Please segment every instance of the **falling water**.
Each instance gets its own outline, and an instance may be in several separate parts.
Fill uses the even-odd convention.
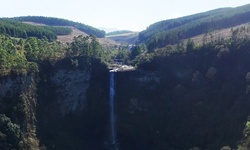
[[[115,75],[115,70],[111,70],[110,73],[110,136],[111,144],[113,148],[111,149],[118,149],[116,148],[115,148],[117,144],[116,142],[116,138],[115,123],[115,116],[114,103],[115,87],[114,77]]]

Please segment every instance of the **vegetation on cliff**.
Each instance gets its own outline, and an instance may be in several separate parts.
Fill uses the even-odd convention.
[[[20,128],[20,126],[11,122],[10,118],[6,117],[6,115],[4,114],[0,114],[0,149],[4,150],[11,149],[17,149],[19,145],[19,141],[21,141],[21,138],[22,134]]]
[[[109,51],[105,51],[94,36],[89,36],[85,37],[83,36],[75,37],[72,43],[65,44],[58,42],[51,42],[46,39],[40,39],[33,37],[29,37],[25,39],[21,38],[14,38],[8,35],[0,35],[0,149],[6,150],[11,149],[42,149],[46,147],[40,147],[36,134],[37,117],[36,112],[37,101],[41,99],[46,102],[46,100],[38,97],[49,97],[49,100],[53,101],[53,98],[48,96],[48,89],[54,89],[47,84],[50,79],[50,75],[57,69],[62,68],[70,70],[83,70],[87,71],[94,70],[93,68],[97,69],[96,64],[102,64],[102,67],[97,70],[107,69],[102,62],[108,60],[109,56]],[[45,94],[40,92],[43,87],[36,85],[37,84],[41,85],[43,83]],[[52,68],[55,70],[50,70]]]
[[[21,39],[13,38],[9,36],[5,35],[0,35],[0,63],[1,75],[5,75],[14,72],[20,74],[25,74],[30,71],[31,72],[35,72],[39,71],[39,64],[43,61],[49,60],[50,61],[55,61],[67,57],[83,56],[90,60],[93,58],[97,58],[103,61],[108,61],[111,55],[110,51],[105,51],[102,47],[97,40],[95,36],[88,36],[84,37],[84,36],[75,37],[72,43],[68,44],[63,44],[59,42],[50,42],[45,39],[39,39],[34,37],[30,37],[26,39]]]

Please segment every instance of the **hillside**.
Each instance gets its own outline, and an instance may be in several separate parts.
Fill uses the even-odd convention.
[[[182,39],[186,39],[202,34],[216,30],[227,28],[250,22],[250,17],[249,19],[250,11],[250,4],[239,7],[233,8],[222,8],[192,15],[168,20],[161,21],[151,25],[145,30],[139,33],[139,42],[143,42],[147,43],[148,48],[152,50],[157,47],[163,47],[169,44],[175,44],[182,40]]]
[[[243,24],[235,26],[232,27],[219,30],[215,30],[211,32],[195,36],[190,38],[195,44],[202,44],[204,42],[210,42],[214,40],[224,39],[228,39],[232,37],[232,31],[235,30],[240,30],[245,28],[249,28],[250,27],[250,23],[247,23]],[[245,32],[246,36],[250,37],[250,33],[249,32]],[[190,39],[186,39],[182,41],[185,43],[188,43],[186,42]]]
[[[71,43],[73,41],[74,37],[82,36],[87,37],[85,36],[90,36],[88,34],[74,27],[70,26],[65,26],[65,28],[67,28],[71,30],[71,33],[66,35],[57,35],[57,40],[63,43]],[[120,45],[121,44],[111,39],[103,37],[104,38],[98,38],[98,42],[99,41],[101,45],[106,46],[116,45]],[[24,23],[37,26],[48,26],[46,25],[41,23],[29,22],[22,22]],[[57,25],[56,27],[58,27]]]
[[[27,17],[4,18],[0,19],[0,33],[9,35],[12,37],[22,38],[35,37],[41,39],[45,38],[45,37],[50,41],[58,40],[59,41],[63,43],[70,43],[73,41],[74,37],[76,37],[80,35],[84,36],[93,35],[99,37],[98,40],[102,45],[117,45],[121,44],[111,39],[107,38],[104,37],[105,33],[104,31],[79,23],[77,23],[63,19],[54,18],[48,17],[28,17]]]
[[[64,19],[50,17],[34,16],[29,16],[25,17],[21,17],[9,18],[12,20],[24,22],[33,22],[43,24],[50,26],[69,26],[73,27],[90,35],[94,35],[98,37],[104,37],[105,35],[105,31],[97,29],[97,28],[92,27],[88,25],[82,24],[84,23],[75,22]]]
[[[68,42],[69,43],[73,41],[73,38],[81,35],[86,36],[87,36],[89,35],[84,32],[72,27],[67,27],[70,28],[72,31],[72,33],[68,35],[60,35],[56,37],[58,37],[58,41],[61,41],[63,43],[67,43]]]

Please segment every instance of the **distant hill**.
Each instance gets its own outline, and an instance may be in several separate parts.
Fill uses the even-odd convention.
[[[98,29],[103,30],[107,33],[115,31],[119,30],[118,29],[113,27],[113,28],[102,27],[98,27]]]
[[[125,30],[116,30],[118,31],[114,31],[106,33],[106,36],[110,36],[122,34],[133,33],[133,31]]]
[[[192,15],[158,22],[151,25],[145,30],[139,33],[138,41],[147,43],[149,49],[153,49],[159,47],[163,47],[169,44],[175,44],[184,39],[190,38],[198,35],[216,30],[227,28],[250,22],[250,4],[239,7],[233,8],[222,8]]]
[[[50,17],[34,16],[28,16],[24,17],[20,17],[8,18],[15,21],[27,22],[31,22],[43,24],[50,26],[69,26],[73,27],[90,35],[94,35],[100,38],[105,36],[105,31],[101,30],[98,29],[78,22],[75,22],[64,19]]]
[[[138,38],[138,32],[136,32],[125,30],[118,30],[120,31],[116,31],[110,32],[106,34],[106,38],[112,39],[113,40],[119,43],[126,44],[135,44]]]

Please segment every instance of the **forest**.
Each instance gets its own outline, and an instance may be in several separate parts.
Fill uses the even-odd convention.
[[[70,28],[62,27],[44,26],[36,26],[23,23],[6,19],[0,19],[0,34],[6,34],[10,36],[19,38],[36,37],[40,39],[46,38],[47,39],[50,41],[56,40],[57,39],[57,35],[67,35],[71,34],[72,30]]]
[[[84,36],[75,37],[72,43],[68,45],[63,44],[59,42],[50,42],[44,39],[39,39],[34,37],[30,37],[26,39],[14,39],[7,35],[0,35],[0,60],[1,76],[7,75],[12,73],[21,74],[26,74],[29,72],[39,72],[39,64],[45,61],[56,61],[66,57],[83,56],[89,59],[94,58],[104,59],[106,54],[102,50],[101,46],[97,41],[95,36],[91,36],[83,37]]]

